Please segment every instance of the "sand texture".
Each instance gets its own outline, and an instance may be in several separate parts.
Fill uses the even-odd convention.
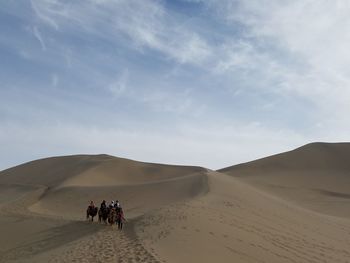
[[[264,262],[269,263],[298,262],[350,262],[350,144],[329,144],[317,143],[304,146],[293,151],[216,171],[212,171],[201,167],[165,165],[138,162],[106,155],[81,155],[49,158],[31,162],[0,172],[0,262]],[[119,199],[124,207],[127,221],[122,232],[114,226],[85,221],[85,211],[90,199],[99,204],[102,199],[109,201]]]

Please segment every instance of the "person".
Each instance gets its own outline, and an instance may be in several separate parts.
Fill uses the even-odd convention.
[[[112,200],[109,206],[110,208],[114,208],[115,205],[113,200]]]
[[[118,200],[116,200],[115,207],[116,212],[119,213],[121,208],[120,204]]]
[[[100,206],[101,211],[102,210],[107,208],[106,202],[107,201],[103,200]]]
[[[86,217],[88,220],[91,215],[91,221],[93,221],[94,216],[96,216],[98,209],[95,205],[93,201],[91,200],[89,205],[86,211]]]
[[[88,208],[94,208],[95,206],[94,202],[91,200]]]
[[[119,211],[117,213],[117,221],[118,229],[122,230],[123,226],[123,221],[126,221],[126,219],[125,219],[122,207],[119,207]]]

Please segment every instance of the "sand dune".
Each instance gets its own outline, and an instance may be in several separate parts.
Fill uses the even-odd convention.
[[[206,169],[198,167],[166,165],[145,163],[104,155],[79,155],[48,158],[31,162],[0,172],[0,206],[5,224],[1,224],[0,229],[2,233],[10,227],[12,232],[17,229],[21,229],[17,235],[13,235],[13,239],[10,243],[4,235],[0,240],[0,247],[6,248],[6,252],[0,258],[6,261],[12,258],[16,258],[14,251],[21,249],[26,239],[22,236],[31,235],[35,236],[44,231],[63,229],[62,234],[53,239],[66,240],[61,236],[67,234],[64,229],[68,229],[78,221],[84,221],[85,213],[89,200],[95,200],[99,204],[103,199],[110,200],[120,200],[125,210],[127,217],[131,219],[164,205],[192,198],[207,191],[207,185],[205,173]],[[76,229],[76,239],[86,234],[84,226]],[[33,246],[39,248],[35,254],[45,254],[46,246],[40,247],[33,241]],[[37,227],[29,228],[33,221],[43,221],[43,225],[36,223]],[[18,260],[23,261],[25,253],[18,253]],[[26,257],[26,260],[36,261],[36,257],[32,259]],[[23,217],[27,218],[27,221],[20,222]],[[56,242],[57,247],[65,243]],[[95,228],[91,228],[92,234]],[[30,243],[24,247],[30,247]],[[41,259],[46,262],[47,258]],[[27,226],[22,229],[23,224]],[[50,246],[50,250],[55,248]]]
[[[348,173],[350,166],[349,158],[350,144],[318,144],[305,145],[296,150],[214,172],[200,167],[153,164],[138,162],[106,155],[81,155],[49,158],[31,162],[0,172],[0,262],[267,262],[350,262],[350,226],[348,201],[350,196]],[[113,227],[86,222],[83,215],[90,199],[98,201],[105,199],[119,199],[124,207],[128,221],[122,233]]]
[[[221,172],[228,172],[239,171],[242,176],[251,175],[250,171],[254,168],[264,172],[287,171],[306,171],[304,170],[313,171],[350,171],[350,143],[311,143],[291,151],[267,157],[257,160],[233,166],[219,170]]]
[[[243,181],[288,200],[292,201],[301,206],[326,214],[350,218],[350,143],[312,143],[289,152],[279,154],[269,157],[219,170],[219,172],[225,173],[238,178]]]
[[[62,187],[48,191],[33,205],[28,208],[32,211],[43,214],[50,215],[72,219],[82,219],[89,200],[96,200],[100,201],[104,199],[109,200],[114,200],[119,199],[121,203],[126,205],[125,209],[128,216],[134,217],[164,205],[191,198],[206,191],[206,177],[202,174],[199,173],[183,177],[171,180],[144,184],[119,186],[89,187]]]
[[[104,155],[91,156],[85,155],[48,158],[27,163],[4,171],[0,173],[0,184],[9,191],[20,188],[25,195],[24,187],[41,187],[45,189],[44,193],[28,207],[30,211],[47,215],[62,216],[67,219],[81,219],[90,199],[100,203],[104,198],[108,201],[118,199],[128,204],[128,211],[136,215],[142,214],[145,209],[152,209],[160,205],[192,197],[205,191],[205,178],[202,174],[206,169],[197,167],[166,165],[145,163]],[[17,192],[12,195],[17,197],[21,195]],[[5,193],[8,199],[12,194]]]
[[[44,185],[48,187],[75,186],[105,186],[144,183],[149,183],[155,181],[170,179],[183,176],[191,173],[201,172],[206,169],[198,167],[167,165],[146,163],[105,155],[75,155],[73,156],[55,157],[38,160],[23,164],[0,172],[0,183],[13,184],[17,184]]]
[[[348,262],[350,258],[350,228],[349,221],[320,215],[298,207],[266,193],[262,192],[231,177],[218,173],[208,173],[210,191],[207,195],[196,198],[188,202],[179,203],[162,209],[154,214],[144,216],[138,223],[136,228],[147,249],[160,259],[166,262],[302,262]]]

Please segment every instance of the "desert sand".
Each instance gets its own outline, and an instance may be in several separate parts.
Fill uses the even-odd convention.
[[[104,155],[80,155],[48,158],[27,163],[0,172],[0,262],[267,262],[350,262],[350,143],[334,144],[315,143],[307,145],[292,151],[215,171],[200,167],[167,165],[146,163]],[[102,200],[120,200],[128,220],[122,232],[116,228],[85,220],[85,211],[90,199],[98,203]]]

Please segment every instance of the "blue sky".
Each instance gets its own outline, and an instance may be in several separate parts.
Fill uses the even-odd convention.
[[[0,169],[42,157],[82,153],[104,153],[143,161],[199,165],[211,168],[219,168],[291,149],[313,141],[349,141],[350,91],[350,22],[348,1],[304,0],[283,1],[271,0],[205,0],[143,0],[95,0],[73,1],[43,0],[19,1],[3,1],[0,5]]]

